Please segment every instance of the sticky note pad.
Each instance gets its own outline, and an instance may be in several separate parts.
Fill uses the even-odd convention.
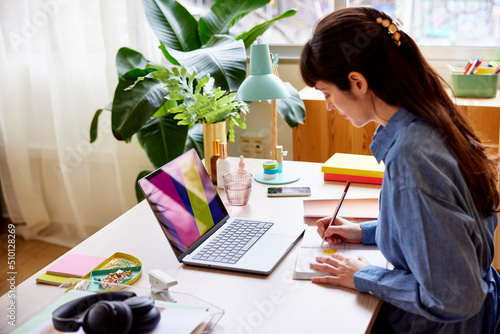
[[[383,163],[378,163],[375,157],[371,155],[348,154],[342,153],[336,153],[324,163],[321,170],[324,173],[333,174],[377,178],[383,178],[385,167]]]
[[[323,254],[324,256],[328,256],[332,255],[332,254],[337,252],[337,249],[323,249]]]
[[[61,259],[47,269],[47,273],[54,275],[59,275],[71,277],[83,277],[104,261],[106,260],[106,258],[95,256],[76,254],[71,253],[66,255]]]

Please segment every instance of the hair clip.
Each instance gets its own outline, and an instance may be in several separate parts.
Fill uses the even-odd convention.
[[[400,30],[402,25],[400,21],[397,19],[392,22],[392,23],[387,19],[383,19],[379,16],[376,20],[376,22],[380,24],[384,27],[388,29],[388,33],[391,34],[392,37],[395,43],[398,47],[401,45],[401,40],[400,42],[401,35],[398,30]]]

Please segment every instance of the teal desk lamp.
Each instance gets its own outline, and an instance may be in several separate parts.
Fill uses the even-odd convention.
[[[263,44],[259,36],[256,44],[251,45],[250,56],[250,74],[243,82],[238,89],[235,100],[252,101],[271,100],[271,156],[272,160],[277,160],[277,108],[276,99],[290,97],[290,94],[284,83],[279,78],[277,69],[274,63],[273,55],[270,53],[268,44]],[[264,178],[262,170],[253,177],[257,182],[268,184],[284,184],[296,181],[301,178],[299,173],[283,169],[275,178],[271,179]]]

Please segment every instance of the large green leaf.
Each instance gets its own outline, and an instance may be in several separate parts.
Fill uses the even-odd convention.
[[[181,5],[177,1],[171,0],[143,0],[143,4],[148,22],[161,43],[166,45],[170,48],[181,51],[188,51],[198,49],[201,45],[198,35],[198,23],[194,17]]]
[[[184,151],[187,137],[188,127],[177,125],[177,120],[173,119],[174,115],[168,113],[163,116],[157,118],[155,117],[150,119],[145,126],[140,129],[137,133],[137,137],[141,145],[145,151],[150,161],[155,169],[159,168],[171,160],[181,155]]]
[[[150,63],[146,58],[144,58],[142,54],[134,50],[124,47],[123,47],[118,50],[116,57],[116,65],[118,74],[118,78],[121,78],[123,75],[131,70],[138,68],[143,69]]]
[[[90,143],[94,143],[97,139],[98,133],[98,120],[103,110],[111,111],[111,107],[112,105],[110,102],[107,106],[101,109],[98,109],[95,113],[91,123],[89,136],[90,134]]]
[[[98,132],[98,119],[101,114],[103,110],[107,110],[103,108],[104,109],[98,109],[95,113],[91,123],[90,130],[90,143],[94,143],[97,138]]]
[[[134,88],[129,90],[124,90],[136,82],[136,78],[128,77],[127,72],[119,81],[116,89],[112,106],[112,131],[116,139],[121,140],[129,141],[134,134],[145,124],[156,111],[161,106],[165,103],[165,96],[167,92],[164,87],[163,83],[157,80],[147,79],[137,82]]]
[[[290,127],[294,128],[299,124],[303,124],[305,117],[305,107],[303,102],[299,95],[298,91],[288,82],[285,82],[285,84],[289,91],[290,91],[291,97],[282,99],[277,99],[277,109],[280,114]]]
[[[277,16],[272,19],[255,26],[247,32],[243,33],[235,38],[238,40],[243,40],[246,48],[250,47],[251,44],[256,40],[258,36],[260,36],[277,21],[286,18],[290,17],[296,14],[297,10],[291,9]]]
[[[140,172],[136,178],[135,185],[135,190],[137,201],[140,202],[145,199],[145,197],[141,190],[141,189],[139,186],[138,181],[152,172],[153,171],[144,170]]]
[[[203,126],[201,123],[197,123],[188,130],[188,133],[185,147],[185,151],[189,151],[187,150],[194,148],[197,152],[201,159],[204,159],[204,153],[203,130]]]
[[[246,55],[244,45],[242,41],[237,41],[230,36],[220,35],[213,37],[206,46],[200,49],[188,52],[181,52],[167,47],[166,51],[187,69],[195,68],[199,79],[209,74],[215,79],[215,86],[227,91],[236,91],[241,83],[246,78]]]
[[[222,34],[228,34],[231,27],[238,19],[240,19],[249,12],[253,11],[268,4],[271,0],[216,0],[213,6],[199,19],[199,34],[201,43],[204,45],[215,35]]]

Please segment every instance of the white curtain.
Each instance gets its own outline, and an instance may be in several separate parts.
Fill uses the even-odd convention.
[[[158,48],[159,43],[147,23],[141,1],[137,0],[0,0],[0,179],[9,216],[18,226],[15,233],[27,239],[36,239],[72,247],[116,218],[135,204],[134,181],[139,171],[151,168],[146,156],[135,140],[130,144],[116,141],[110,132],[110,112],[104,112],[100,119],[98,141],[89,144],[89,129],[94,112],[111,102],[117,80],[115,57],[119,48],[125,46],[137,50],[153,61],[160,61],[162,56]]]

